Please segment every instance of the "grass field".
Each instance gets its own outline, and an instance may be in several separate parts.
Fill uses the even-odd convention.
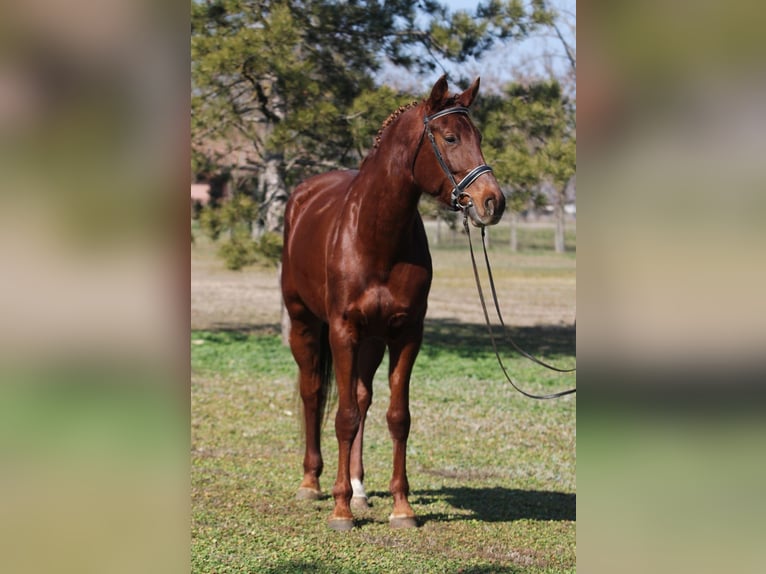
[[[288,349],[281,345],[275,329],[279,310],[264,307],[279,299],[272,270],[248,270],[241,274],[223,271],[210,245],[198,239],[192,251],[192,566],[194,572],[573,572],[575,568],[575,414],[575,397],[546,402],[529,401],[502,382],[480,315],[465,251],[454,245],[433,249],[435,276],[425,342],[413,373],[411,397],[412,427],[408,449],[408,471],[412,492],[410,500],[419,520],[419,529],[392,531],[387,523],[392,501],[387,490],[391,472],[391,445],[385,420],[388,397],[385,359],[376,379],[365,439],[366,485],[373,508],[357,514],[357,528],[347,533],[330,532],[325,523],[333,505],[331,497],[312,504],[293,500],[302,475],[302,451],[295,386],[295,367]],[[534,250],[510,255],[496,244],[492,254],[504,312],[521,345],[566,366],[574,362],[574,252],[559,255]],[[548,391],[572,386],[574,378],[546,371],[509,353],[504,360],[513,376],[530,391]],[[331,489],[336,467],[337,448],[331,421],[323,432],[324,491]],[[248,293],[247,284],[260,286],[257,296]]]

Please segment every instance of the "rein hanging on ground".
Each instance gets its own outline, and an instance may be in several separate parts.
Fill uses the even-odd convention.
[[[543,400],[558,398],[570,394],[576,393],[576,388],[544,395],[536,395],[525,391],[517,386],[510,377],[503,363],[498,351],[497,345],[490,321],[480,280],[472,244],[470,230],[468,224],[467,213],[464,209],[464,218],[463,225],[469,241],[469,247],[475,280],[491,343],[499,365],[509,383],[520,393],[529,398]],[[485,242],[485,227],[481,228],[483,250],[490,284],[496,310],[500,323],[513,347],[525,357],[542,366],[555,371],[565,373],[574,372],[577,368],[561,369],[548,364],[538,359],[518,346],[508,333],[500,311]]]

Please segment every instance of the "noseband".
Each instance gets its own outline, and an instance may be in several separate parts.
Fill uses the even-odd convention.
[[[427,134],[436,157],[442,169],[449,179],[453,187],[451,194],[451,206],[453,210],[458,211],[466,209],[472,206],[473,202],[471,197],[465,190],[483,174],[492,172],[492,168],[485,164],[478,166],[473,169],[458,183],[440,151],[436,143],[435,138],[430,127],[430,122],[440,117],[455,113],[469,114],[468,108],[459,106],[440,111],[424,118],[424,130],[421,136],[412,164],[411,170],[414,178],[414,171],[415,163],[425,134]],[[468,197],[468,203],[464,206],[460,204],[460,200],[465,197]]]

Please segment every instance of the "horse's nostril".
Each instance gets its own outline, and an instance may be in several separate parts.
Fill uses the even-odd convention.
[[[494,200],[491,198],[487,198],[484,203],[485,211],[487,215],[492,215],[494,212]]]

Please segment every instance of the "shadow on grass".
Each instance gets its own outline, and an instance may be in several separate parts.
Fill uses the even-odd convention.
[[[358,574],[359,570],[356,568],[347,568],[339,567],[336,563],[330,564],[319,562],[312,562],[301,560],[292,560],[273,565],[258,571],[267,574],[299,574],[308,573],[317,574],[321,573],[344,574]],[[470,566],[460,569],[461,574],[485,574],[496,573],[501,574],[518,572],[519,568],[491,565],[485,566]],[[372,566],[372,568],[361,570],[365,572],[380,571]]]
[[[427,319],[425,324],[424,343],[420,354],[435,355],[445,351],[466,357],[474,357],[478,354],[493,354],[486,324],[466,323],[451,319]],[[500,326],[493,325],[493,332],[501,353],[512,355],[516,353],[506,336],[506,331],[521,348],[536,356],[557,355],[576,355],[576,331],[574,325],[549,325],[525,327],[511,327],[504,332]]]
[[[466,323],[453,319],[428,319],[425,325],[424,344],[420,353],[433,356],[443,352],[448,352],[469,358],[492,353],[491,344],[485,324]],[[520,346],[533,355],[576,355],[576,333],[574,325],[543,325],[528,327],[513,327],[506,330]],[[220,323],[202,331],[216,333],[225,341],[243,341],[252,336],[272,336],[280,334],[280,326],[276,324],[248,324]],[[511,355],[515,353],[500,326],[492,326],[500,351]]]
[[[322,562],[315,562],[304,560],[289,560],[287,561],[278,563],[258,571],[264,574],[302,574],[306,573],[313,574],[336,572],[339,574],[351,574],[353,571],[349,569],[338,569],[335,564],[331,569],[330,565]]]
[[[192,331],[201,331],[211,333],[220,333],[225,335],[229,340],[236,341],[243,341],[252,336],[271,336],[280,334],[280,325],[276,323],[262,323],[258,324],[254,323],[218,322],[220,323],[214,323],[203,329],[192,329]]]
[[[479,520],[485,522],[510,522],[522,519],[549,521],[576,521],[576,495],[571,493],[510,489],[499,487],[476,488],[464,487],[446,487],[438,490],[414,491],[413,501],[422,504],[429,504],[444,500],[456,509],[463,511],[468,510],[471,514],[463,513],[459,514],[441,513],[422,514],[418,517],[422,524],[431,521],[445,522],[465,520]]]

